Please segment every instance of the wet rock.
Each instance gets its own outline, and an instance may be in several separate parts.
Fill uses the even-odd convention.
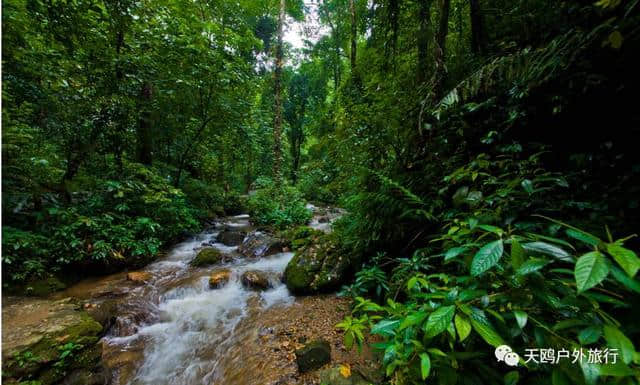
[[[143,283],[149,281],[152,277],[151,273],[142,271],[138,271],[140,272],[129,272],[127,275],[127,280],[138,283]]]
[[[265,290],[271,287],[268,277],[262,272],[253,270],[251,270],[243,273],[241,277],[241,281],[244,286],[251,289],[256,290]]]
[[[228,246],[236,246],[242,244],[246,234],[245,232],[236,230],[229,229],[225,229],[219,233],[216,239],[219,242],[224,244]]]
[[[108,330],[114,323],[116,318],[118,307],[118,300],[108,300],[98,303],[85,303],[84,307],[88,314],[95,320],[101,324],[104,330]]]
[[[3,382],[12,383],[11,379],[35,380],[45,385],[61,382],[65,376],[65,372],[59,370],[54,366],[60,359],[60,346],[71,342],[82,347],[75,351],[73,355],[66,359],[65,365],[72,369],[93,368],[99,360],[100,346],[96,344],[103,330],[102,326],[87,314],[82,307],[69,298],[57,301],[21,298],[3,307],[2,312],[3,329],[2,362]]]
[[[205,248],[200,250],[196,256],[191,262],[191,265],[196,267],[205,266],[218,263],[222,261],[223,256],[219,250],[212,248]]]
[[[106,345],[103,360],[104,365],[108,374],[108,378],[119,380],[116,382],[110,381],[104,383],[114,383],[114,385],[123,385],[128,384],[134,375],[139,364],[143,358],[142,346],[138,347],[136,346],[134,350],[129,350],[123,351],[108,345]]]
[[[318,340],[310,343],[295,352],[296,358],[296,363],[297,363],[299,372],[302,373],[319,368],[331,361],[331,351],[330,344],[324,340]]]
[[[344,255],[330,235],[327,235],[320,238],[298,250],[287,266],[285,270],[283,279],[290,291],[295,294],[312,294],[330,291],[339,288],[344,281],[348,273],[351,269],[353,262],[350,258]]]
[[[284,245],[282,241],[279,239],[264,233],[257,231],[248,234],[244,242],[239,246],[238,251],[245,256],[251,258],[257,258],[267,256],[281,252]]]
[[[219,269],[212,272],[209,277],[209,285],[212,289],[221,287],[228,282],[230,278],[232,273],[230,269]]]

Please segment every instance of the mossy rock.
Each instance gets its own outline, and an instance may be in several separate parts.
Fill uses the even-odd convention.
[[[100,363],[101,345],[97,344],[103,331],[102,325],[91,317],[88,313],[79,309],[78,305],[69,300],[55,301],[40,300],[39,302],[27,304],[35,311],[40,312],[46,311],[48,315],[39,325],[14,326],[13,335],[9,337],[11,346],[7,347],[3,346],[3,379],[10,383],[13,379],[34,380],[46,385],[60,382],[71,369],[92,369]],[[60,355],[69,348],[73,353],[64,358]]]
[[[339,288],[343,282],[351,268],[352,262],[337,246],[336,242],[332,239],[330,235],[324,235],[303,248],[298,250],[287,266],[284,273],[284,280],[289,290],[295,294],[313,294],[330,291]]]
[[[210,265],[222,262],[222,254],[219,250],[212,248],[204,248],[198,252],[197,256],[191,261],[191,265],[197,267]]]
[[[309,245],[315,241],[319,238],[324,234],[322,231],[316,230],[308,226],[299,226],[291,230],[284,232],[283,238],[287,240],[292,250],[298,250],[303,248]]]
[[[304,373],[321,367],[331,361],[331,348],[329,343],[324,340],[318,340],[309,343],[295,352],[299,373]]]

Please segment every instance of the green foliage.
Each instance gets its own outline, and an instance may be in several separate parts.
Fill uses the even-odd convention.
[[[445,251],[455,244],[464,245],[465,251],[448,256],[444,253],[434,255],[439,261],[439,273],[405,272],[394,277],[403,281],[403,304],[388,299],[385,306],[355,307],[351,316],[342,325],[351,325],[354,319],[379,317],[379,321],[370,328],[371,333],[381,335],[386,340],[373,346],[383,350],[385,371],[396,383],[415,383],[434,372],[440,381],[479,383],[475,373],[482,370],[484,378],[498,378],[503,368],[493,363],[492,348],[506,343],[522,355],[525,348],[546,347],[572,349],[606,346],[619,350],[621,362],[615,369],[604,364],[592,366],[594,378],[602,377],[602,383],[616,383],[616,378],[638,376],[638,363],[632,338],[621,329],[621,323],[611,312],[625,313],[636,294],[625,280],[608,273],[610,268],[619,270],[612,255],[604,254],[611,245],[617,245],[616,252],[624,250],[631,256],[632,252],[624,247],[623,240],[600,241],[595,251],[586,252],[592,245],[573,242],[571,237],[554,238],[550,235],[481,225],[471,227],[461,223],[459,229],[438,239]],[[573,379],[573,383],[590,383],[577,365],[561,362],[558,366],[528,365],[520,374],[522,380],[529,378],[545,378],[550,383],[556,369]],[[478,273],[477,258],[489,260]],[[486,275],[480,279],[473,279],[474,273]],[[460,365],[464,365],[466,371],[455,371]],[[533,243],[537,244],[535,248],[522,247]],[[625,275],[637,283],[635,275]],[[537,227],[544,228],[545,223],[538,223]],[[499,241],[489,241],[493,237],[498,237]]]
[[[248,203],[248,207],[255,222],[260,225],[271,226],[276,229],[284,229],[291,226],[306,224],[311,218],[311,212],[307,207],[301,193],[294,187],[286,185],[277,185],[270,181],[264,179],[260,181],[260,188],[253,193],[249,198]]]
[[[54,272],[85,265],[101,266],[109,271],[122,266],[137,266],[156,255],[163,244],[176,240],[185,233],[197,230],[199,226],[198,218],[199,212],[187,203],[185,195],[151,170],[132,163],[126,169],[119,180],[92,180],[91,192],[78,199],[83,201],[71,206],[55,203],[43,207],[41,211],[30,214],[37,220],[37,226],[32,230],[23,230],[3,225],[3,260],[5,277],[13,281],[22,281],[43,276],[45,272]]]

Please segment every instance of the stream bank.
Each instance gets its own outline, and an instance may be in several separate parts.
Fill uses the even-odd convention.
[[[295,351],[311,340],[322,339],[330,343],[332,354],[331,365],[340,364],[356,367],[367,367],[366,354],[361,357],[346,351],[334,326],[348,313],[348,301],[329,295],[295,298],[282,281],[282,273],[295,254],[271,235],[254,229],[247,214],[224,218],[206,231],[172,248],[167,255],[137,272],[123,273],[85,280],[41,302],[31,310],[23,306],[32,299],[6,298],[3,307],[3,330],[24,330],[25,334],[3,335],[3,359],[13,363],[14,369],[20,367],[20,355],[29,355],[35,346],[30,331],[41,331],[58,322],[58,317],[73,314],[73,320],[93,319],[96,326],[80,344],[73,345],[67,357],[80,356],[88,352],[101,357],[88,371],[72,359],[59,364],[62,344],[82,336],[66,336],[66,330],[57,330],[40,338],[51,342],[49,358],[35,357],[38,368],[29,372],[4,370],[7,382],[31,376],[45,383],[103,383],[124,385],[163,384],[280,384],[319,383],[318,371],[300,375],[295,364]],[[330,222],[339,216],[337,210],[317,210],[310,227],[330,232]],[[194,266],[193,262],[202,250],[214,251],[215,263]],[[253,273],[265,282],[257,287],[246,280]],[[212,286],[212,274],[225,272],[222,282]],[[37,320],[19,329],[19,317]],[[50,380],[41,374],[53,370],[57,375]],[[63,313],[55,309],[58,303],[68,304]],[[18,304],[28,313],[19,315]]]

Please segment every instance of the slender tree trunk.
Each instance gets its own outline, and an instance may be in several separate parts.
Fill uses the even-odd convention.
[[[273,171],[274,179],[279,183],[281,179],[281,145],[282,123],[282,100],[281,89],[283,61],[283,34],[285,14],[285,0],[280,0],[277,35],[276,57],[274,79],[274,98],[275,102],[274,125],[274,156]]]
[[[436,36],[435,59],[436,69],[434,83],[434,95],[437,101],[443,96],[443,89],[446,76],[445,57],[446,59],[446,38],[448,34],[448,25],[450,9],[450,0],[440,0],[440,15],[438,31]]]
[[[471,32],[471,48],[473,53],[480,54],[484,54],[485,50],[486,50],[484,38],[484,31],[483,20],[479,0],[470,0],[470,10]]]
[[[357,30],[356,11],[355,7],[354,0],[349,0],[350,13],[351,19],[351,45],[350,62],[351,66],[352,74],[354,74],[356,70],[357,48]]]
[[[431,18],[430,9],[432,0],[420,0],[419,19],[419,27],[418,44],[418,69],[417,74],[418,82],[422,83],[427,79],[428,67],[428,62],[429,42],[432,37],[431,26]]]
[[[137,154],[138,162],[147,165],[152,165],[152,145],[151,110],[150,112],[153,91],[153,87],[151,83],[147,81],[145,81],[142,86],[140,98],[141,104],[141,109],[137,134]]]
[[[337,91],[341,80],[341,70],[340,65],[341,67],[340,47],[338,37],[334,35],[334,50],[335,54],[334,73],[334,90]]]

